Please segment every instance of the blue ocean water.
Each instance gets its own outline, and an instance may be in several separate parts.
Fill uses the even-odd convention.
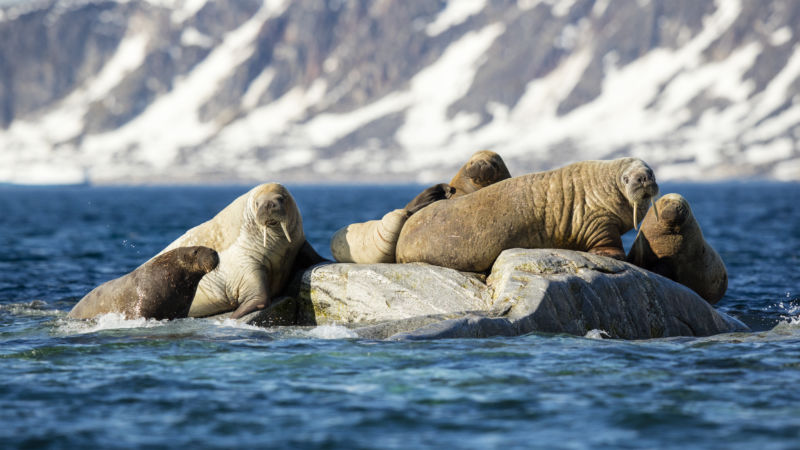
[[[39,448],[223,447],[314,448],[718,448],[765,449],[800,448],[800,274],[797,257],[800,250],[800,184],[662,185],[662,193],[679,192],[689,199],[706,236],[727,263],[731,286],[717,308],[746,322],[755,332],[711,337],[624,341],[542,334],[508,338],[391,342],[359,339],[343,326],[258,328],[212,319],[187,319],[165,322],[104,317],[91,321],[67,320],[65,314],[85,293],[104,281],[129,272],[189,228],[211,217],[249,187],[0,187],[0,395],[0,447]],[[376,218],[405,203],[420,190],[419,186],[352,186],[323,187],[289,186],[303,213],[306,235],[317,250],[329,257],[328,240],[335,230],[349,223]]]

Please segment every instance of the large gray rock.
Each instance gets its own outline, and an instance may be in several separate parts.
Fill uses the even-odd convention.
[[[314,267],[293,283],[288,296],[276,302],[270,309],[242,318],[249,323],[264,326],[341,324],[353,328],[360,336],[368,338],[419,339],[469,337],[513,336],[534,332],[565,333],[584,336],[591,330],[602,330],[613,338],[636,339],[678,336],[700,336],[749,330],[744,324],[716,310],[691,290],[668,279],[626,263],[603,257],[575,251],[547,249],[513,249],[502,252],[484,284],[482,276],[424,264],[331,264]]]
[[[533,332],[546,332],[585,335],[591,330],[602,330],[612,338],[639,339],[678,336],[704,336],[728,332],[750,331],[744,324],[716,310],[691,290],[666,278],[624,262],[582,252],[548,249],[511,249],[503,252],[496,261],[487,282],[492,295],[494,314],[475,314],[434,324],[394,336],[407,339],[455,337],[478,337],[496,335],[518,335]]]
[[[449,317],[460,317],[469,312],[480,312],[488,310],[491,305],[491,297],[481,276],[459,272],[451,269],[421,264],[357,264],[343,263],[316,266],[305,272],[300,280],[295,280],[289,290],[289,296],[276,302],[267,310],[249,315],[244,318],[249,323],[263,326],[344,324],[350,326],[363,326],[428,316],[432,316],[440,319],[426,319],[427,323]],[[396,331],[408,331],[408,327]]]

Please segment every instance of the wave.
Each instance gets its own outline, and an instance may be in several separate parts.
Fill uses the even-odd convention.
[[[584,336],[585,338],[592,339],[599,339],[597,340],[607,339],[611,337],[606,331],[599,329],[592,329],[587,332]]]
[[[38,317],[59,315],[61,311],[55,309],[45,301],[39,300],[32,300],[34,301],[16,303],[0,304],[0,312],[6,312],[20,316],[34,316]]]
[[[147,319],[145,318],[127,319],[122,314],[114,313],[106,313],[90,319],[78,319],[64,318],[57,321],[56,326],[58,332],[69,335],[94,333],[105,330],[148,328],[162,327],[168,324],[168,320]]]

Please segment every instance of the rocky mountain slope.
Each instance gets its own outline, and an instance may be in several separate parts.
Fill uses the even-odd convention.
[[[489,148],[502,154],[514,174],[549,168],[574,161],[630,155],[642,157],[654,166],[660,179],[800,178],[800,2],[790,0],[248,0],[33,0],[0,4],[0,182],[37,183],[108,182],[346,181],[445,181],[474,150]]]

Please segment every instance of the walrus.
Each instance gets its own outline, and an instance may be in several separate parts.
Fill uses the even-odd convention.
[[[220,265],[201,280],[189,313],[189,317],[203,317],[234,310],[230,318],[237,318],[270,305],[273,298],[284,286],[291,275],[299,249],[307,247],[301,216],[294,199],[285,187],[277,183],[269,183],[257,186],[240,196],[211,219],[189,230],[165,248],[162,253],[177,247],[199,245],[210,247],[219,253]]]
[[[129,319],[139,318],[172,319],[187,317],[199,283],[203,277],[217,267],[219,260],[217,252],[207,247],[196,246],[177,248],[164,253],[146,262],[131,272],[121,277],[105,282],[91,291],[78,302],[68,314],[69,318],[86,319],[108,313],[118,313]]]
[[[705,241],[703,234],[687,200],[679,194],[667,194],[659,199],[656,204],[661,216],[657,216],[650,211],[642,222],[639,232],[627,256],[628,262],[669,278],[690,288],[711,304],[718,302],[724,295],[727,289],[728,279],[726,268],[719,254]]]
[[[658,193],[658,187],[652,170],[644,161],[634,158],[622,158],[609,161],[583,161],[550,171],[529,174],[501,181],[467,195],[431,204],[408,219],[401,231],[396,248],[397,262],[423,262],[464,271],[479,272],[488,270],[502,250],[513,248],[559,248],[583,251],[625,260],[621,237],[639,221],[638,211],[644,211]]]
[[[450,198],[456,190],[444,182],[423,190],[403,208],[391,211],[378,220],[373,220],[361,223],[355,223],[342,228],[335,233],[331,240],[331,251],[336,261],[348,263],[395,263],[395,246],[401,229],[408,218],[418,211],[436,201]]]
[[[501,157],[497,153],[487,150],[483,150],[475,153],[470,158],[459,170],[448,184],[456,189],[452,197],[459,197],[471,193],[495,183],[511,177],[510,173]]]

